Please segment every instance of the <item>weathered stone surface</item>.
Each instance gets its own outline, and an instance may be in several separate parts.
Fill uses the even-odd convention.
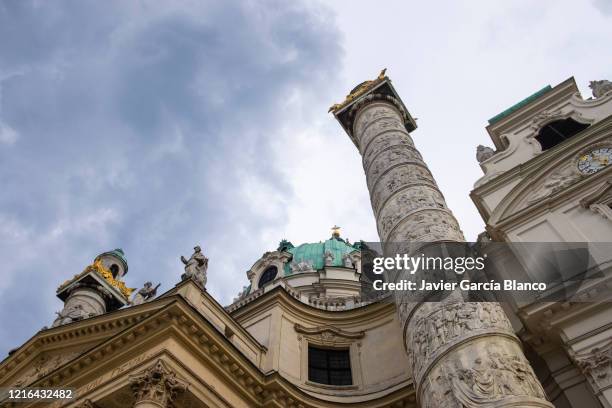
[[[466,303],[460,296],[452,296],[444,301],[415,304],[400,293],[396,297],[400,319],[405,331],[405,346],[408,353],[419,402],[422,407],[462,407],[519,405],[524,406],[549,406],[541,386],[521,350],[519,341],[501,307],[495,303]],[[382,243],[456,241],[465,241],[459,225],[451,212],[421,156],[404,127],[402,115],[392,103],[374,100],[360,107],[355,116],[353,134],[363,158],[363,165],[380,238]]]
[[[130,377],[130,384],[136,402],[134,406],[143,408],[151,406],[162,407],[172,407],[175,399],[178,393],[183,392],[187,389],[187,383],[177,377],[175,373],[167,368],[163,361],[159,360],[155,365],[136,375]]]

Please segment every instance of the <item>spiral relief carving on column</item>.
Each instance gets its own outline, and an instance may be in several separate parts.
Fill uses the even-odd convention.
[[[396,293],[397,310],[404,329],[405,346],[408,353],[419,402],[422,407],[530,406],[551,407],[540,384],[521,350],[520,343],[501,307],[496,303],[465,303],[460,296],[447,299],[443,302],[410,303],[405,294]],[[341,105],[334,113],[361,153],[373,210],[376,217],[378,232],[386,255],[387,244],[399,243],[405,247],[414,242],[464,242],[463,234],[428,168],[407,131],[407,127],[415,127],[414,121],[403,106],[389,82],[381,82],[380,78],[373,83],[372,94],[366,92],[347,105]]]

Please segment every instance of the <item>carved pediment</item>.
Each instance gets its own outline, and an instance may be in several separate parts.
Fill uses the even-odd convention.
[[[309,328],[300,325],[296,323],[294,327],[297,332],[304,335],[312,342],[323,345],[332,346],[351,343],[357,340],[362,339],[365,335],[365,331],[351,332],[329,326],[320,326]]]
[[[106,341],[127,328],[136,324],[151,315],[151,311],[161,307],[168,303],[164,301],[158,301],[120,311],[112,315],[102,315],[61,326],[42,330],[20,347],[9,355],[0,365],[0,386],[10,386],[23,387],[33,383],[44,377],[85,353],[93,347]]]
[[[585,179],[609,172],[611,167],[605,168],[594,174],[582,174],[578,168],[579,159],[588,152],[601,146],[610,146],[612,139],[599,132],[590,143],[578,143],[571,145],[565,150],[559,150],[548,156],[543,156],[540,161],[526,167],[524,171],[527,175],[502,199],[491,215],[488,223],[493,226],[530,208],[534,208],[541,204],[547,203],[552,198],[565,191],[571,191],[573,186]]]
[[[25,387],[53,371],[57,368],[79,356],[85,350],[71,350],[73,351],[50,353],[43,353],[34,359],[22,373],[18,375],[10,386],[19,388]]]
[[[549,197],[561,190],[573,184],[582,178],[585,177],[578,172],[574,163],[566,165],[553,173],[539,184],[527,197],[524,205],[529,205]]]

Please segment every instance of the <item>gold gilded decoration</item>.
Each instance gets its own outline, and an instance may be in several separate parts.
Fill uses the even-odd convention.
[[[59,292],[71,283],[75,281],[79,278],[91,271],[95,272],[102,277],[111,285],[119,290],[124,297],[129,299],[130,295],[136,288],[128,288],[123,281],[114,278],[112,274],[102,263],[100,259],[96,259],[93,264],[86,267],[81,273],[74,275],[72,279],[67,280],[60,285],[56,291]]]
[[[382,81],[387,78],[385,74],[387,69],[385,67],[379,74],[377,78],[373,80],[369,80],[364,82],[360,85],[353,91],[346,96],[345,100],[341,103],[332,105],[327,112],[331,112],[335,113],[347,105],[358,97],[362,95]]]
[[[127,299],[136,288],[128,288],[123,281],[118,280],[114,278],[112,274],[102,263],[100,259],[96,259],[93,264],[87,267],[85,271],[95,271],[106,280],[109,284],[118,289]]]

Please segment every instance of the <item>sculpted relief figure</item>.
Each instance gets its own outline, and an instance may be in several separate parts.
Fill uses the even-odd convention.
[[[531,204],[543,199],[555,193],[560,190],[565,188],[577,181],[581,177],[579,173],[573,171],[573,167],[567,167],[559,171],[548,177],[540,188],[535,192],[531,196],[527,201],[527,204]]]
[[[450,374],[453,380],[453,389],[454,393],[464,406],[474,407],[487,402],[491,402],[500,399],[504,396],[521,396],[545,399],[545,394],[530,366],[520,358],[494,349],[488,349],[485,357],[477,357],[469,367],[459,367]]]
[[[187,259],[183,256],[181,256],[181,260],[185,266],[185,273],[181,276],[182,280],[192,279],[202,287],[205,287],[207,280],[208,258],[204,256],[199,245],[194,247],[194,252],[191,257]]]
[[[139,290],[135,295],[131,303],[133,305],[138,305],[146,302],[154,298],[157,294],[157,290],[161,284],[158,283],[154,288],[152,283],[148,281],[144,283],[144,287]]]

